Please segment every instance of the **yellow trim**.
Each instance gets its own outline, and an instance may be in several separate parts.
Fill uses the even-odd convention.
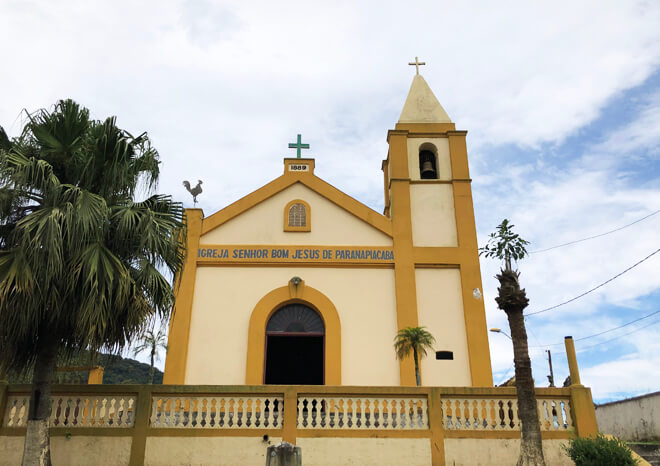
[[[453,123],[432,124],[421,123],[417,124],[398,124],[388,132],[389,151],[388,158],[382,165],[391,167],[390,176],[384,175],[389,187],[388,196],[392,199],[393,242],[396,260],[395,267],[395,281],[397,301],[398,326],[417,325],[416,296],[417,292],[414,276],[414,267],[458,267],[460,271],[464,317],[472,386],[492,386],[492,373],[483,300],[473,298],[473,289],[482,288],[474,214],[465,140],[467,131],[456,131]],[[410,197],[410,185],[417,183],[452,183],[456,222],[458,247],[414,247],[412,241],[412,229]],[[409,180],[407,139],[413,137],[447,137],[449,141],[452,180]],[[403,380],[409,370],[401,366],[401,385],[413,384],[410,379]],[[415,300],[412,305],[411,298]]]
[[[102,384],[104,372],[104,368],[101,366],[96,366],[89,371],[88,380],[88,384],[92,385],[95,384]]]
[[[283,221],[283,230],[286,232],[311,232],[311,221],[312,223],[311,209],[310,205],[305,201],[301,199],[296,199],[289,202],[286,206],[283,213],[284,214]],[[293,226],[289,225],[289,209],[295,204],[302,204],[305,209],[305,226]]]
[[[395,131],[407,131],[411,133],[412,136],[420,133],[425,135],[422,137],[442,137],[441,133],[446,133],[451,131],[455,131],[455,123],[397,123],[395,126]]]
[[[384,176],[384,210],[383,215],[390,217],[390,202],[391,204],[389,188],[390,190],[389,169],[389,159],[387,159],[382,161],[381,168],[383,172]]]
[[[219,244],[215,245],[200,245],[197,254],[197,265],[223,265],[227,264],[240,265],[270,264],[289,265],[293,264],[297,265],[304,264],[336,265],[355,264],[362,265],[391,266],[394,262],[393,248],[386,246],[340,246],[318,245],[230,245]]]
[[[464,438],[483,439],[521,439],[521,431],[519,430],[506,431],[490,430],[483,431],[471,430],[444,430],[444,437],[456,439]],[[574,437],[573,431],[568,430],[563,431],[541,431],[541,436],[543,440],[558,439],[569,439]]]
[[[570,335],[565,338],[565,346],[569,368],[571,383],[570,387],[571,399],[571,408],[573,420],[578,436],[582,437],[586,437],[598,434],[598,429],[594,406],[590,389],[583,386],[581,383],[577,360],[573,338]]]
[[[483,290],[481,279],[472,195],[470,183],[462,182],[453,182],[453,188],[454,206],[456,222],[458,245],[462,252],[460,268],[465,325],[472,383],[473,386],[492,386],[493,382],[484,303],[482,299],[475,299],[472,291],[476,288]],[[452,176],[456,179],[470,179],[467,156],[466,139],[467,131],[448,131]]]
[[[284,173],[306,173],[313,174],[315,166],[315,158],[284,158]],[[308,165],[309,167],[308,171],[304,172],[297,170],[293,170],[289,167],[292,165]]]
[[[444,446],[445,440],[445,431],[442,422],[442,399],[440,389],[436,387],[430,389],[428,396],[428,414],[430,435],[432,466],[445,466],[445,450]]]
[[[285,172],[285,174],[235,202],[204,219],[201,234],[203,235],[209,232],[253,207],[296,183],[300,183],[361,220],[387,235],[392,237],[392,223],[390,219],[380,214],[353,198],[347,195],[328,183],[317,177],[312,172]],[[290,159],[294,160],[304,160],[302,159]]]
[[[393,244],[395,259],[395,290],[397,317],[397,326],[399,330],[409,326],[414,327],[418,326],[417,300],[412,241],[412,229],[407,147],[407,131],[389,131],[388,140],[390,145],[388,162],[391,172],[391,190],[393,237]],[[405,358],[399,362],[400,370],[400,385],[405,386],[416,386],[414,368],[413,358]]]
[[[197,252],[203,221],[203,211],[199,209],[186,209],[185,214],[187,229],[186,257],[183,269],[176,281],[175,296],[175,306],[170,323],[168,339],[168,347],[163,380],[163,384],[185,384],[185,377],[189,340],[190,326],[195,285]]]
[[[570,405],[572,418],[578,437],[587,437],[597,435],[598,429],[596,415],[590,388],[585,387],[581,385],[570,385],[571,401]]]
[[[573,339],[570,335],[565,338],[565,346],[570,377],[571,385],[581,385],[580,376],[577,361],[576,353]]]
[[[264,366],[265,332],[267,321],[276,310],[289,303],[303,303],[315,309],[322,316],[325,326],[325,385],[341,385],[341,326],[338,313],[333,303],[321,292],[306,285],[303,281],[297,286],[288,285],[276,289],[268,293],[257,303],[250,317],[248,336],[246,373],[246,385],[258,385],[263,383]]]
[[[430,431],[425,429],[403,430],[373,429],[367,430],[347,429],[343,430],[309,429],[299,429],[297,432],[297,437],[302,438],[431,438]]]

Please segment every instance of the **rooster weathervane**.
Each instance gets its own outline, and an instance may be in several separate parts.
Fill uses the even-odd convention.
[[[192,189],[188,180],[182,182],[187,191],[193,196],[193,201],[195,206],[197,203],[197,197],[201,192],[202,194],[202,180],[198,180],[198,181],[197,185],[193,188]]]

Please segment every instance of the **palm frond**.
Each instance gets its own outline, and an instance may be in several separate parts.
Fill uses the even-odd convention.
[[[435,342],[434,337],[427,331],[425,327],[405,327],[398,332],[395,338],[394,346],[397,358],[401,360],[408,356],[413,351],[416,349],[418,353],[424,356],[426,355],[428,349],[432,349]]]

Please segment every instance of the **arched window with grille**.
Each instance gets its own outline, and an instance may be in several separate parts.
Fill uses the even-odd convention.
[[[290,202],[287,205],[284,212],[284,231],[296,232],[307,232],[311,231],[311,210],[309,204],[302,200],[298,199]]]

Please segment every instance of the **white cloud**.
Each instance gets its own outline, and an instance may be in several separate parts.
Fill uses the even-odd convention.
[[[405,64],[416,55],[428,63],[422,73],[458,127],[467,129],[480,243],[504,216],[511,216],[521,233],[541,248],[620,226],[658,208],[660,192],[656,181],[640,178],[636,157],[657,158],[660,118],[658,95],[649,97],[634,122],[620,122],[611,135],[568,164],[551,151],[595,121],[608,104],[658,71],[660,56],[657,27],[660,22],[660,6],[655,2],[563,1],[550,5],[525,2],[408,2],[367,2],[163,1],[156,4],[124,1],[106,3],[88,2],[7,1],[0,4],[0,54],[2,58],[0,122],[12,135],[20,132],[20,110],[51,106],[57,98],[72,97],[89,107],[98,119],[116,113],[120,124],[132,132],[148,130],[163,160],[160,190],[190,200],[180,181],[204,179],[201,205],[208,215],[280,175],[287,145],[298,132],[311,144],[319,176],[377,210],[383,209],[380,160],[387,156],[386,131],[395,125],[414,71]],[[555,304],[590,288],[657,248],[658,219],[649,219],[644,225],[591,242],[530,257],[522,266],[523,280],[534,307]],[[645,295],[660,288],[655,258],[597,293],[534,321],[530,343],[560,341],[563,333],[585,331],[592,326],[621,322],[596,312],[603,303],[639,306]],[[489,325],[507,328],[505,316],[493,306],[496,264],[483,262],[482,268]],[[491,335],[494,369],[505,372],[511,359],[504,336]],[[502,166],[488,158],[506,144],[521,148],[521,160]]]

